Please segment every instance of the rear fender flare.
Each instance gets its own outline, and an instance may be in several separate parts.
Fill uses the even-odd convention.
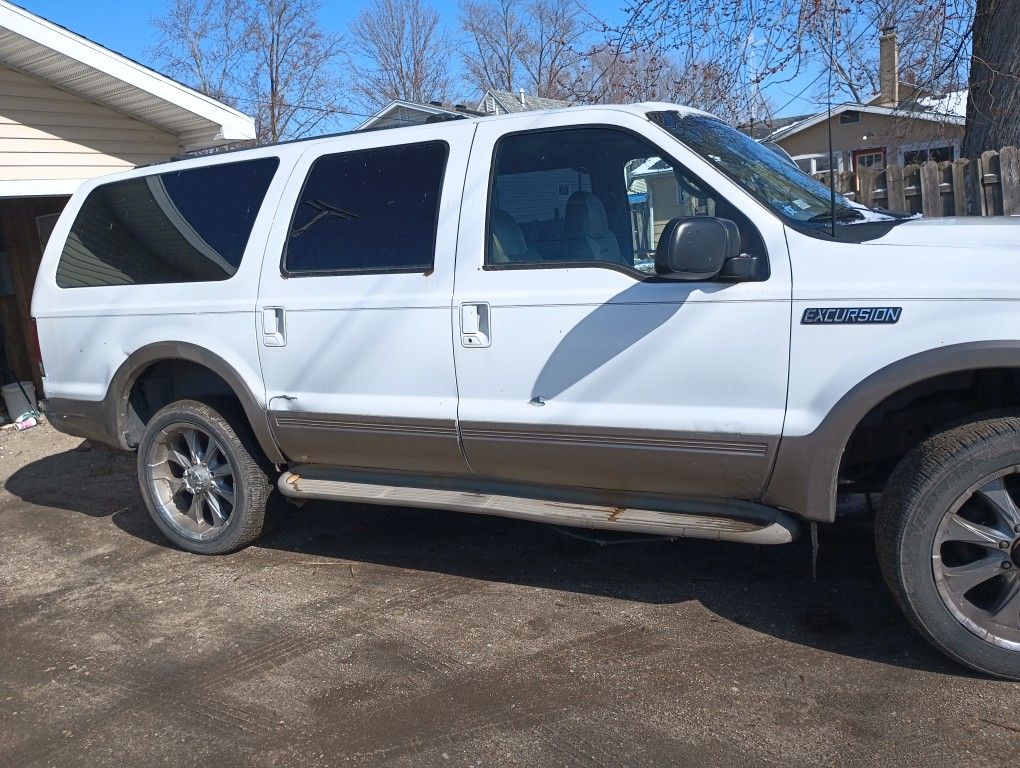
[[[140,374],[151,364],[163,361],[183,360],[203,366],[224,380],[239,400],[252,430],[268,460],[278,465],[286,462],[272,435],[266,410],[242,376],[222,358],[206,349],[186,342],[169,341],[155,343],[144,346],[131,353],[114,374],[103,402],[104,422],[112,428],[108,430],[120,448],[129,450],[134,447],[128,444],[126,435],[128,402],[132,389]]]

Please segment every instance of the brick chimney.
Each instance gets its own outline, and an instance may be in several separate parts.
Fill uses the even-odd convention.
[[[880,102],[883,106],[894,107],[898,106],[899,100],[898,42],[895,27],[889,26],[882,28],[879,40],[880,44]]]

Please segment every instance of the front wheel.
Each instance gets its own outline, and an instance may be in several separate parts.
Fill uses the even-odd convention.
[[[169,540],[182,549],[201,554],[223,554],[243,548],[257,539],[263,527],[267,502],[271,488],[269,477],[257,459],[260,455],[241,416],[224,407],[216,408],[201,402],[185,400],[172,403],[155,414],[147,424],[138,448],[138,474],[142,495],[152,519]]]
[[[932,436],[905,457],[890,478],[876,523],[876,542],[879,561],[886,581],[902,609],[920,633],[946,654],[981,672],[1020,681],[1020,453],[1020,418],[1008,417],[975,422]]]

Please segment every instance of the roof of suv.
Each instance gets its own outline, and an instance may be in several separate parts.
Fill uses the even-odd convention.
[[[643,116],[650,112],[663,111],[674,111],[684,114],[696,114],[707,115],[708,113],[687,106],[664,102],[641,102],[629,104],[590,105],[580,105],[572,107],[567,112],[563,108],[529,111],[495,115],[452,117],[448,120],[441,120],[430,125],[437,127],[451,123],[460,124],[462,120],[491,122],[520,119],[525,116],[532,117],[551,115],[561,116],[567,113],[580,118],[606,112],[623,112]],[[299,138],[264,145],[252,146],[220,151],[206,157],[218,157],[228,154],[272,149],[273,147],[324,140],[346,136],[359,135],[378,131],[405,130],[411,128],[422,128],[427,124],[404,125],[346,131]],[[150,168],[187,160],[200,159],[202,155],[186,155],[175,157],[163,162],[148,164],[137,168]]]
[[[443,124],[457,122],[464,120],[491,122],[519,119],[525,116],[568,115],[587,115],[608,111],[625,112],[642,116],[650,112],[663,111],[674,111],[684,114],[710,114],[691,107],[667,102],[639,102],[628,104],[584,105],[573,106],[567,110],[557,108],[500,114],[475,116],[459,115],[437,121],[432,124]],[[411,125],[390,126],[383,128],[348,131],[290,140],[264,145],[265,147],[316,140],[380,130],[396,130],[419,127],[424,124],[413,124]]]
[[[522,114],[535,115],[555,114],[555,115],[587,113],[607,111],[621,111],[641,115],[656,111],[676,111],[682,114],[709,114],[688,106],[665,102],[656,102],[648,101],[624,104],[575,105],[566,111],[562,108],[539,110],[531,110],[526,113],[520,112],[496,115],[486,115],[472,119],[483,121],[496,121],[515,118],[520,118]]]

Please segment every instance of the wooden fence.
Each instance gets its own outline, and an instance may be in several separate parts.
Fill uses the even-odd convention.
[[[836,174],[837,191],[866,205],[936,217],[974,215],[986,216],[1001,215],[1020,215],[1020,152],[1014,147],[1006,147],[998,151],[984,152],[978,160],[934,161],[903,166],[895,164],[882,168]],[[819,173],[814,176],[825,184],[829,183],[829,173]]]

